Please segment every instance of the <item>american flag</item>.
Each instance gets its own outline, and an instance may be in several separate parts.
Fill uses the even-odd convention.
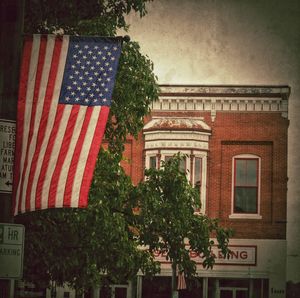
[[[16,141],[14,179],[13,184],[13,209],[14,215],[25,212],[48,208],[69,207],[86,207],[89,190],[97,157],[107,121],[119,58],[121,50],[121,38],[113,38],[69,36],[58,37],[54,35],[35,35],[26,38],[24,42],[19,90]]]
[[[177,290],[183,290],[187,288],[186,286],[185,275],[184,277],[184,272],[178,272],[177,288]]]

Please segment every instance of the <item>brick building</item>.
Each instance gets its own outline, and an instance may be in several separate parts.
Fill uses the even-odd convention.
[[[287,189],[287,150],[288,122],[287,115],[290,90],[289,86],[181,86],[162,85],[159,101],[153,104],[151,115],[145,121],[145,125],[137,140],[129,139],[124,154],[131,162],[122,164],[126,171],[132,178],[135,184],[143,178],[144,167],[159,167],[160,162],[179,151],[186,154],[185,167],[188,171],[188,178],[193,185],[199,186],[202,206],[201,211],[211,217],[221,219],[221,225],[234,228],[235,234],[230,243],[232,258],[225,260],[215,252],[217,260],[213,270],[204,270],[201,265],[201,260],[197,255],[192,256],[198,264],[199,279],[189,283],[189,289],[178,292],[180,297],[208,297],[221,298],[230,297],[234,298],[251,297],[285,297],[286,267],[286,211]],[[162,263],[161,275],[150,281],[139,275],[135,288],[130,287],[127,292],[136,292],[138,297],[169,297],[171,281],[171,267],[161,255],[156,256]]]

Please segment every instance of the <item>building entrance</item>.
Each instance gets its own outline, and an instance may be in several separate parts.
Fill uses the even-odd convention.
[[[268,298],[268,279],[228,279],[208,278],[208,293],[207,298],[246,298],[250,297],[263,298]]]

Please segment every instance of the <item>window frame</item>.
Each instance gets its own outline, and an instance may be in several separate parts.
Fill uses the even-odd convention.
[[[258,155],[250,154],[240,154],[232,157],[232,175],[231,198],[231,213],[228,218],[239,218],[244,219],[242,218],[251,219],[261,219],[262,217],[260,213],[261,197],[260,192],[261,194],[261,159]],[[236,212],[235,209],[235,203],[236,181],[236,161],[238,160],[255,160],[257,161],[256,178],[257,182],[255,187],[253,186],[248,186],[246,187],[252,188],[256,188],[256,211],[254,212]]]

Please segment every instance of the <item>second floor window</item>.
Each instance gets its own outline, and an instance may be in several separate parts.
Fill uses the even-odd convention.
[[[259,191],[259,159],[252,157],[239,157],[234,159],[234,178],[233,201],[233,213],[240,213],[257,214],[259,210],[258,211],[258,206],[259,197],[258,199]]]
[[[186,155],[181,161],[180,166],[180,170],[186,173],[188,179],[193,187],[197,188],[199,192],[199,198],[201,202],[201,212],[205,213],[206,197],[206,168],[207,156],[206,152],[199,152],[201,151],[194,152],[186,150],[182,150],[181,153]],[[145,163],[146,168],[159,168],[162,162],[166,162],[176,154],[179,152],[175,150],[151,150],[147,151],[146,150]]]

